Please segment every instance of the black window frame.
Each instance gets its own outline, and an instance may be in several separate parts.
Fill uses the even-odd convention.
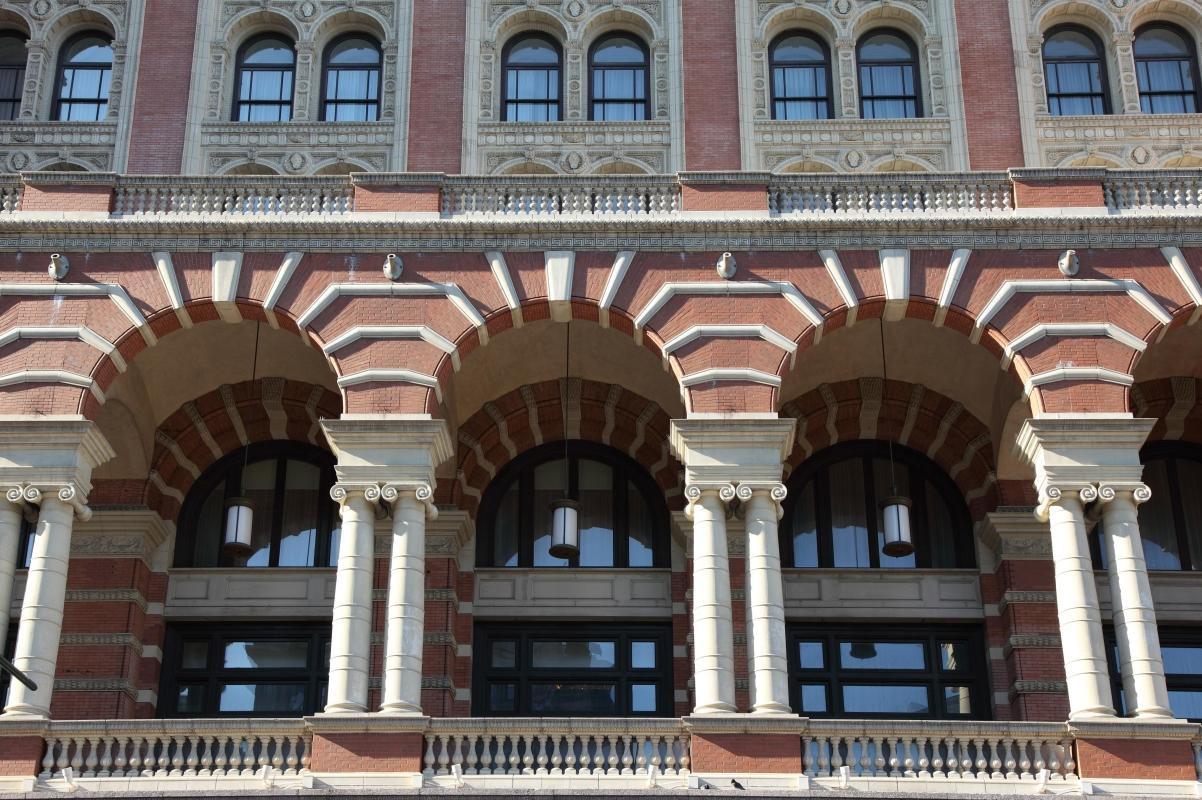
[[[652,520],[652,566],[635,569],[660,569],[670,567],[669,514],[662,490],[644,468],[628,456],[611,447],[581,440],[567,442],[567,453],[570,463],[569,496],[577,497],[578,463],[581,458],[603,462],[612,469],[614,484],[614,562],[612,566],[579,566],[578,556],[565,565],[533,567],[533,532],[533,476],[535,468],[544,463],[563,459],[565,451],[564,441],[551,442],[532,449],[512,460],[498,473],[485,491],[477,515],[477,566],[482,568],[547,569],[629,569],[629,535],[626,493],[620,487],[633,486],[642,494]],[[518,564],[513,567],[495,564],[495,530],[498,507],[513,481],[519,481]]]
[[[657,718],[674,716],[673,644],[671,623],[636,622],[619,624],[570,621],[548,622],[537,623],[475,623],[473,635],[472,717],[523,717],[540,716],[530,711],[531,685],[545,683],[615,683],[617,700],[614,713],[556,714],[542,713],[541,716],[634,717]],[[613,639],[616,643],[616,666],[613,670],[594,669],[534,668],[530,666],[533,643],[537,641],[589,641]],[[657,684],[657,707],[655,712],[631,712],[631,684]],[[515,684],[517,688],[517,702],[513,711],[494,711],[488,707],[491,686]],[[652,669],[634,669],[631,665],[631,642],[654,641],[656,645],[656,666]],[[515,665],[511,668],[495,668],[491,666],[492,644],[499,641],[517,642]]]
[[[901,29],[884,27],[869,30],[857,40],[855,53],[856,57],[857,86],[860,97],[860,119],[919,119],[924,117],[922,75],[918,49],[912,37]],[[914,95],[866,95],[864,89],[864,66],[909,68],[913,70]],[[904,61],[863,61],[862,52],[863,44],[880,35],[890,35],[899,39],[909,48],[911,59]],[[889,101],[914,102],[915,112],[913,117],[883,117],[869,116],[866,112],[868,102]]]
[[[1112,623],[1104,626],[1104,635],[1113,702],[1119,716],[1131,716],[1126,708],[1119,661],[1120,657],[1116,633]],[[1158,636],[1161,649],[1177,645],[1189,646],[1202,648],[1202,626],[1176,625],[1158,625]],[[1181,690],[1202,692],[1202,673],[1195,675],[1187,675],[1179,673],[1169,673],[1166,668],[1165,675],[1167,691]],[[1182,718],[1194,723],[1202,722],[1202,717],[1197,718]]]
[[[381,112],[383,83],[383,54],[381,45],[378,39],[370,34],[358,32],[349,32],[335,38],[328,43],[323,53],[321,76],[321,122],[355,122],[331,119],[330,114],[331,106],[374,106],[375,114],[365,122],[379,121]],[[332,70],[362,71],[375,69],[376,74],[376,99],[332,100],[328,97],[329,79]],[[371,43],[376,51],[377,59],[374,65],[359,65],[342,67],[331,66],[330,59],[335,49],[342,43],[357,39]]]
[[[13,73],[14,95],[9,97],[0,96],[0,110],[7,106],[11,111],[11,115],[7,116],[0,114],[0,122],[9,121],[15,121],[19,119],[22,105],[24,87],[27,70],[27,59],[19,64],[0,64],[0,76],[7,77],[9,73]],[[9,38],[19,41],[23,49],[28,43],[28,37],[18,30],[10,29],[0,31],[0,38]],[[0,80],[2,86],[4,80]]]
[[[848,460],[862,460],[865,487],[874,487],[872,464],[874,459],[889,458],[890,448],[887,442],[876,440],[862,440],[837,444],[806,460],[790,475],[779,530],[782,565],[786,568],[813,569],[881,569],[877,504],[882,498],[875,498],[872,491],[866,491],[864,499],[869,547],[869,567],[836,567],[834,563],[834,547],[830,508],[829,469]],[[959,489],[948,475],[934,462],[919,452],[894,443],[892,454],[898,470],[908,469],[911,506],[911,529],[914,537],[915,567],[886,567],[899,570],[931,568],[931,542],[926,534],[926,486],[931,485],[943,500],[952,519],[955,565],[945,569],[969,569],[976,566],[973,550],[971,515]],[[818,532],[818,567],[796,567],[793,534],[794,511],[807,483],[814,482],[815,520]]]
[[[833,74],[830,48],[821,37],[810,31],[798,29],[791,29],[780,34],[773,39],[768,48],[769,70],[769,86],[772,120],[803,121],[828,120],[834,118],[833,88]],[[821,67],[825,73],[825,94],[821,97],[794,97],[777,95],[776,84],[777,69],[784,70],[795,68],[814,68]],[[822,61],[781,61],[775,55],[780,44],[793,37],[802,37],[817,43],[824,54]],[[781,116],[777,113],[778,104],[786,104],[790,102],[816,102],[820,99],[824,102],[827,116],[814,118],[804,117],[796,118]]]
[[[1202,76],[1200,76],[1196,43],[1187,31],[1179,26],[1168,22],[1156,21],[1144,25],[1136,30],[1133,45],[1133,58],[1135,62],[1137,85],[1142,113],[1153,114],[1159,113],[1152,111],[1143,111],[1144,97],[1163,96],[1193,97],[1194,111],[1185,113],[1197,113],[1202,110]],[[1194,88],[1193,92],[1144,89],[1139,80],[1141,62],[1172,61],[1179,62],[1181,58],[1169,57],[1141,57],[1135,52],[1139,37],[1146,32],[1157,29],[1169,31],[1180,37],[1186,45],[1190,72]]]
[[[501,72],[501,120],[505,122],[533,122],[512,119],[510,112],[510,105],[542,105],[555,107],[555,119],[545,122],[559,122],[563,120],[564,70],[564,52],[561,43],[554,37],[549,34],[538,31],[530,31],[517,34],[510,38],[502,49]],[[515,46],[532,39],[536,39],[549,43],[557,54],[557,60],[553,69],[557,72],[556,89],[557,94],[554,101],[513,99],[509,95],[510,55]],[[529,69],[518,66],[511,69]],[[552,69],[552,67],[537,67],[541,69]]]
[[[305,567],[283,567],[288,569],[305,568],[327,568],[336,566],[336,556],[330,553],[332,532],[340,526],[337,505],[324,489],[334,485],[334,456],[324,449],[306,443],[285,441],[257,442],[226,455],[209,467],[192,485],[180,509],[174,567],[189,568],[195,567],[199,513],[209,495],[222,481],[226,481],[225,498],[236,497],[243,466],[266,460],[276,460],[274,508],[268,567],[248,567],[231,564],[227,556],[219,551],[219,560],[218,569],[278,569],[283,520],[285,470],[279,466],[290,459],[309,463],[321,468],[315,564]]]
[[[288,35],[272,31],[251,36],[239,47],[236,55],[231,120],[236,123],[255,124],[268,124],[293,121],[295,109],[296,75],[297,67],[296,44]],[[257,44],[269,40],[273,40],[285,45],[292,55],[290,68],[291,78],[289,82],[290,90],[287,101],[281,100],[242,100],[242,89],[243,75],[247,72],[281,72],[285,71],[280,65],[247,65],[245,61],[248,50]],[[287,119],[266,121],[242,120],[241,115],[244,106],[248,108],[265,107],[287,108]]]
[[[807,624],[788,624],[787,630],[790,703],[793,710],[804,716],[819,718],[860,719],[988,720],[992,713],[988,664],[983,627],[976,625],[952,625],[844,624],[835,625]],[[843,710],[842,687],[860,685],[911,685],[920,683],[926,685],[932,714],[900,716],[894,712],[846,714]],[[840,642],[848,641],[883,643],[922,642],[927,666],[924,670],[882,670],[850,669],[840,666]],[[969,686],[972,711],[969,715],[951,715],[944,712],[942,689],[948,686]],[[938,644],[947,640],[964,644],[969,663],[955,672],[943,671]],[[801,685],[825,683],[827,711],[823,712],[801,711]],[[822,669],[801,669],[800,643],[816,641],[822,642],[824,665]]]
[[[1054,99],[1067,98],[1094,98],[1100,95],[1102,110],[1099,114],[1091,114],[1087,116],[1104,116],[1112,113],[1112,105],[1109,74],[1108,54],[1100,36],[1088,27],[1072,23],[1054,26],[1045,32],[1040,52],[1043,63],[1045,89],[1047,100],[1048,113],[1054,116],[1080,116],[1059,113],[1053,110]],[[1049,67],[1054,64],[1091,63],[1095,61],[1099,64],[1100,92],[1079,93],[1061,92],[1053,93],[1050,88]],[[1095,46],[1096,58],[1072,57],[1058,57],[1049,59],[1046,52],[1048,42],[1057,35],[1064,32],[1071,32],[1085,35]]]
[[[169,623],[165,630],[162,674],[157,714],[159,718],[272,718],[282,716],[278,711],[255,712],[251,711],[221,712],[218,708],[221,684],[269,683],[299,685],[305,686],[305,706],[300,716],[308,716],[322,711],[321,699],[323,687],[328,687],[329,669],[325,660],[332,633],[330,622],[289,621],[285,623]],[[305,641],[309,642],[307,664],[303,669],[227,669],[218,665],[224,651],[223,643],[246,640],[263,641]],[[200,712],[177,710],[180,686],[205,685],[204,709]],[[183,643],[207,642],[207,662],[205,669],[182,669]]]
[[[67,54],[74,45],[85,39],[96,38],[106,40],[111,51],[113,44],[113,36],[102,30],[96,29],[79,32],[65,41],[60,51],[57,65],[54,89],[53,121],[80,122],[102,122],[108,119],[114,63],[111,57],[108,62],[83,62],[67,65]],[[101,98],[82,100],[63,96],[63,80],[67,69],[83,69],[108,71],[110,82],[109,91]],[[98,116],[92,120],[67,120],[62,117],[64,104],[96,105]]]
[[[589,93],[589,121],[643,122],[651,119],[651,61],[649,47],[641,37],[631,32],[621,31],[613,31],[598,38],[593,42],[588,51]],[[598,74],[610,69],[619,70],[632,70],[641,69],[643,73],[643,98],[640,102],[637,98],[621,99],[597,99],[597,84]],[[643,57],[641,63],[628,63],[596,65],[594,56],[606,43],[616,39],[624,39],[634,42],[641,50]],[[598,117],[596,113],[598,104],[604,106],[611,105],[625,105],[642,106],[642,118],[633,120],[611,120],[605,117]]]

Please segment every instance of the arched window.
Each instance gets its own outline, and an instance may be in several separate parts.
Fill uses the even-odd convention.
[[[648,50],[641,40],[629,34],[615,33],[599,39],[590,49],[590,119],[598,121],[641,121],[649,118],[649,87]]]
[[[1110,113],[1110,103],[1106,85],[1107,80],[1103,46],[1100,40],[1091,30],[1077,26],[1063,26],[1051,29],[1044,38],[1043,55],[1049,112],[1055,116],[1098,115]]]
[[[479,515],[478,562],[481,567],[668,567],[667,508],[659,488],[638,464],[617,451],[604,446],[576,441],[569,443],[566,471],[563,443],[551,443],[535,449],[511,462],[494,480],[483,497]],[[552,521],[551,504],[564,496],[565,475],[570,496],[579,503],[580,555],[570,562],[550,556]]]
[[[295,52],[291,42],[279,35],[264,35],[252,39],[243,45],[238,54],[234,119],[243,122],[282,122],[291,120],[295,61]]]
[[[774,40],[769,49],[772,93],[772,118],[779,120],[810,120],[831,118],[831,76],[829,50],[823,41],[809,33],[791,31],[781,35]]]
[[[113,54],[110,36],[96,32],[89,32],[75,36],[66,43],[60,56],[56,89],[54,119],[62,121],[102,121],[107,117],[112,71]]]
[[[1140,96],[1141,110],[1145,113],[1195,113],[1198,109],[1199,80],[1196,53],[1193,43],[1184,31],[1172,25],[1158,23],[1143,27],[1137,32],[1134,44],[1134,52]]]
[[[534,122],[558,121],[560,117],[561,89],[561,50],[559,44],[545,34],[530,34],[516,38],[508,43],[503,52],[504,89],[503,96],[503,118],[507,121]]]
[[[176,559],[177,567],[322,567],[336,565],[339,531],[335,505],[328,495],[334,480],[332,455],[319,448],[292,442],[267,442],[228,455],[209,468],[195,483],[181,508]],[[251,554],[244,557],[233,557],[222,550],[226,499],[242,496],[254,502]]]
[[[337,39],[326,49],[324,67],[323,121],[378,121],[382,56],[378,42],[368,37],[356,33]]]
[[[15,121],[19,115],[24,87],[27,56],[25,37],[15,32],[9,31],[0,33],[0,121]]]
[[[917,118],[923,116],[919,90],[918,54],[913,42],[902,32],[890,30],[881,30],[870,33],[860,40],[857,48],[861,101],[861,116],[865,119]]]
[[[888,444],[881,442],[855,442],[836,446],[802,463],[791,477],[781,528],[783,559],[787,566],[802,568],[822,567],[855,568],[972,567],[971,524],[967,508],[954,483],[934,463],[917,452],[895,444],[893,448],[897,493],[912,499],[911,528],[916,550],[911,556],[891,557],[882,551],[884,540],[880,501],[892,495]]]

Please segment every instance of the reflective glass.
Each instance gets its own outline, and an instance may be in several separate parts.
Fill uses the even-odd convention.
[[[653,641],[631,641],[631,667],[634,669],[654,669],[656,666],[656,643]]]
[[[177,692],[176,711],[181,714],[198,714],[203,713],[205,688],[203,684],[178,685]]]
[[[846,669],[901,670],[921,670],[926,668],[925,649],[921,642],[845,642],[840,642],[840,662],[842,667]]]
[[[221,688],[219,711],[229,713],[241,712],[266,713],[277,713],[291,715],[300,715],[304,710],[305,686],[298,684],[224,684]]]
[[[968,715],[972,713],[971,692],[968,686],[947,686],[943,688],[944,706],[945,713],[952,715]]]
[[[180,665],[181,669],[187,670],[194,669],[205,669],[207,666],[209,643],[206,641],[183,642],[182,648]]]
[[[309,643],[305,641],[243,641],[227,642],[224,647],[223,666],[227,669],[305,669],[308,665],[308,651]]]
[[[513,567],[518,566],[519,516],[519,484],[516,480],[504,493],[498,504],[493,531],[493,562],[496,566]]]
[[[564,463],[562,459],[541,464],[534,469],[533,506],[533,545],[534,567],[553,566],[567,566],[568,560],[551,557],[549,552],[552,538],[552,519],[551,504],[563,498],[566,492]]]
[[[942,670],[952,672],[968,668],[967,646],[960,642],[940,642],[939,647]]]
[[[489,685],[489,709],[494,712],[515,712],[517,708],[517,686],[511,683],[499,684],[494,683]]]
[[[862,463],[858,458],[836,463],[829,468],[829,479],[831,499],[831,520],[834,544],[834,567],[870,567],[866,513],[864,477]]]
[[[202,503],[197,515],[196,534],[195,565],[199,567],[217,567],[219,560],[219,553],[223,538],[224,528],[224,513],[225,481],[220,481]]]
[[[614,556],[613,484],[614,480],[613,471],[610,466],[590,459],[581,459],[578,463],[578,487],[580,551],[579,565],[583,567],[611,567],[615,565]]]
[[[1099,56],[1098,49],[1093,39],[1082,31],[1067,30],[1058,32],[1046,40],[1044,46],[1044,59],[1051,58],[1084,59],[1095,58]]]
[[[538,669],[613,669],[616,665],[616,644],[612,641],[582,641],[537,641],[532,644],[532,656],[531,667]]]
[[[1202,676],[1202,646],[1168,645],[1170,646],[1162,646],[1162,655],[1165,673],[1175,675],[1187,675]]]
[[[844,711],[850,714],[896,714],[909,715],[930,713],[930,703],[927,687],[922,685],[843,685],[842,690]]]
[[[282,525],[278,563],[280,567],[310,567],[316,565],[317,527],[321,494],[321,468],[310,463],[290,459],[286,464]]]
[[[631,713],[654,713],[657,709],[657,684],[631,684]]]
[[[106,64],[111,65],[112,59],[112,48],[109,41],[99,36],[90,36],[78,40],[71,46],[66,55],[65,63],[69,65],[89,65]]]
[[[494,640],[491,646],[491,665],[494,668],[509,669],[515,668],[517,664],[517,642],[510,640]]]
[[[1202,463],[1189,459],[1177,459],[1175,463],[1177,469],[1178,481],[1181,488],[1181,503],[1184,516],[1183,522],[1193,570],[1202,570],[1202,491],[1198,491],[1202,484]],[[1153,487],[1153,497],[1151,502],[1155,502],[1156,491]],[[1147,546],[1145,542],[1145,556],[1147,553]],[[1149,563],[1149,569],[1153,568]]]
[[[889,34],[877,34],[863,41],[860,45],[859,50],[860,60],[864,62],[877,61],[907,61],[913,59],[913,53],[907,42],[895,35]]]
[[[343,40],[330,51],[328,63],[333,66],[360,65],[374,65],[379,63],[380,59],[379,50],[375,43],[366,39],[355,38]]]
[[[239,566],[256,567],[269,567],[271,535],[274,522],[276,478],[277,463],[274,459],[250,463],[242,472],[243,478],[242,483],[243,495],[254,503],[251,544],[252,552]]]
[[[814,642],[799,642],[799,663],[801,669],[822,669],[825,667],[824,648],[822,642],[812,641]]]
[[[634,40],[626,38],[615,38],[607,40],[594,50],[593,59],[595,64],[642,64],[645,60],[644,51]]]
[[[1151,499],[1140,505],[1138,511],[1139,525],[1145,560],[1149,570],[1180,570],[1182,566],[1178,546],[1177,532],[1174,520],[1168,473],[1169,463],[1166,459],[1154,459],[1144,466],[1143,476],[1151,491]],[[1202,477],[1200,465],[1184,460],[1178,460],[1175,465],[1178,469],[1179,484],[1183,489],[1200,484],[1187,482]],[[1187,519],[1202,512],[1202,507],[1199,503],[1200,491],[1182,491],[1182,499]],[[1195,516],[1194,521],[1202,522],[1199,518]]]
[[[641,491],[635,485],[627,484],[627,495],[629,566],[633,568],[653,567],[654,563],[653,537],[655,525],[651,511]]]
[[[825,684],[802,684],[800,688],[800,703],[802,713],[824,714],[828,712],[827,694]]]
[[[518,65],[557,65],[559,61],[558,51],[548,42],[542,39],[532,38],[516,44],[508,51],[508,63]]]
[[[530,688],[532,713],[580,716],[611,716],[617,712],[617,689],[614,683],[535,683]]]
[[[292,65],[294,58],[294,50],[291,44],[281,39],[268,38],[259,40],[247,48],[243,57],[243,64],[255,66],[271,66]]]
[[[772,58],[778,62],[825,62],[826,56],[824,49],[819,42],[809,36],[793,35],[779,41],[773,49]]]
[[[1202,690],[1173,690],[1169,689],[1170,707],[1175,717],[1181,719],[1197,720],[1202,719]]]
[[[21,36],[9,34],[0,34],[0,67],[18,66],[24,68],[27,60],[27,53],[25,39]]]

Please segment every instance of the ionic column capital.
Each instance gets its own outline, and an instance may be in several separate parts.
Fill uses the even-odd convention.
[[[404,497],[411,497],[424,507],[426,518],[432,520],[437,519],[438,510],[433,501],[434,491],[430,485],[425,483],[407,483],[389,482],[380,485],[380,499],[390,505],[394,504]]]
[[[1064,483],[1066,484],[1044,485],[1040,490],[1040,502],[1035,511],[1036,517],[1041,521],[1048,521],[1050,508],[1066,501],[1073,500],[1078,501],[1083,505],[1089,504],[1098,499],[1099,493],[1097,487],[1091,483]]]
[[[694,507],[707,495],[716,495],[725,509],[737,496],[737,488],[733,483],[725,482],[700,482],[689,484],[685,489],[684,493],[687,503],[685,511],[687,518],[692,520]]]
[[[380,502],[382,494],[382,486],[377,483],[339,482],[332,486],[329,493],[332,500],[342,506],[353,499],[361,497],[374,506]]]
[[[1130,496],[1131,502],[1137,506],[1150,500],[1152,495],[1151,489],[1146,484],[1138,482],[1122,483],[1111,482],[1098,484],[1098,500],[1102,503],[1108,503],[1113,501],[1121,495]]]
[[[8,487],[4,495],[9,502],[26,507],[40,506],[45,498],[52,497],[73,507],[76,518],[84,522],[91,518],[93,512],[86,504],[86,492],[77,484],[73,482],[65,483],[27,483]]]
[[[772,483],[755,483],[750,482],[739,484],[736,490],[736,496],[741,503],[748,503],[755,497],[761,497],[771,502],[775,511],[776,519],[779,521],[783,515],[783,503],[787,495],[787,489],[784,484],[778,482]]]

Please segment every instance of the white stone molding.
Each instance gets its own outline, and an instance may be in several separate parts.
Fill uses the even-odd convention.
[[[1024,394],[1029,397],[1035,389],[1054,383],[1070,381],[1086,381],[1108,383],[1131,387],[1134,383],[1133,375],[1099,367],[1060,367],[1030,376],[1024,380]]]
[[[455,284],[429,283],[398,283],[376,284],[337,283],[328,287],[297,317],[297,326],[303,329],[308,327],[337,299],[343,297],[363,297],[442,296],[449,300],[462,315],[478,332],[483,346],[488,340],[484,319],[459,286]]]
[[[490,269],[512,315],[514,327],[521,327],[524,321],[519,299],[503,253],[499,251],[487,251],[484,256],[490,265]]]
[[[224,321],[234,323],[240,322],[242,317],[236,306],[236,299],[243,258],[243,252],[214,252],[211,257],[211,298],[220,316]]]
[[[348,346],[362,339],[418,339],[451,356],[453,366],[456,371],[460,369],[461,363],[455,344],[427,325],[403,325],[401,326],[354,326],[333,338],[322,347],[323,351],[328,355],[333,355]]]
[[[708,338],[756,338],[772,344],[790,355],[790,367],[795,361],[795,355],[798,348],[795,342],[767,325],[761,324],[730,324],[726,325],[694,325],[664,343],[661,348],[665,369],[669,368],[669,357],[677,350],[699,339]]]
[[[156,269],[170,304],[183,328],[192,328],[192,320],[184,307],[184,303],[171,253],[166,251],[156,251],[151,254],[156,266]]]
[[[847,276],[837,252],[833,250],[821,250],[819,254],[826,270],[847,308],[847,327],[854,325],[858,310],[858,298],[854,289]]]
[[[126,372],[127,363],[114,344],[91,329],[83,325],[79,326],[22,326],[0,331],[0,348],[17,340],[77,340],[110,357],[119,372]]]
[[[808,322],[816,328],[821,328],[823,321],[822,317],[809,301],[792,282],[777,281],[724,281],[720,282],[670,282],[662,284],[652,297],[633,317],[636,330],[641,331],[670,300],[679,295],[688,296],[763,294],[782,296]]]
[[[1115,323],[1105,322],[1101,323],[1045,323],[1036,325],[1004,345],[1002,358],[1000,364],[1002,370],[1007,370],[1014,356],[1027,347],[1047,337],[1106,337],[1118,342],[1138,352],[1144,352],[1148,346],[1146,342]]]
[[[282,262],[274,277],[270,288],[263,302],[264,309],[267,313],[269,324],[274,328],[278,328],[279,324],[275,309],[279,301],[304,257],[304,253],[294,251],[286,253]]]
[[[1196,307],[1190,316],[1189,324],[1195,324],[1202,313],[1202,288],[1190,267],[1180,248],[1167,246],[1160,248],[1173,273]]]
[[[942,326],[946,319],[947,314],[953,303],[956,292],[972,252],[970,249],[958,249],[953,252],[941,289],[934,320],[935,326]]]
[[[1171,316],[1141,283],[1133,279],[1033,279],[1029,280],[1007,280],[998,288],[979,314],[971,338],[973,342],[979,342],[983,331],[1002,308],[1018,294],[1087,293],[1125,293],[1151,316],[1164,326],[1171,322]]]
[[[614,262],[607,276],[605,285],[598,303],[599,309],[599,321],[602,327],[609,327],[609,312],[615,300],[625,278],[627,272],[637,252],[628,251],[620,251],[616,254]]]
[[[157,337],[151,329],[145,318],[132,300],[125,288],[118,284],[94,283],[85,284],[67,283],[23,284],[8,284],[0,283],[0,296],[65,297],[106,297],[113,302],[121,313],[142,336],[148,346],[154,346],[157,342]]]
[[[344,388],[369,383],[397,383],[412,384],[434,390],[438,402],[443,403],[443,395],[440,383],[434,376],[402,368],[391,369],[382,368],[364,370],[359,372],[348,374],[338,378],[337,383],[340,388]]]
[[[572,316],[571,309],[575,255],[575,251],[549,251],[544,254],[544,265],[547,294],[552,320],[559,322],[569,322]]]
[[[886,249],[879,252],[881,276],[886,298],[886,317],[894,321],[904,318],[910,294],[910,252],[905,249]]]
[[[94,380],[87,376],[81,375],[64,370],[50,369],[29,369],[0,375],[0,387],[5,387],[25,384],[50,383],[59,384],[87,389],[99,403],[103,404],[105,400],[105,395]]]
[[[680,383],[682,389],[713,382],[743,381],[767,385],[779,388],[782,380],[780,376],[751,368],[710,368],[696,372],[681,376]]]

